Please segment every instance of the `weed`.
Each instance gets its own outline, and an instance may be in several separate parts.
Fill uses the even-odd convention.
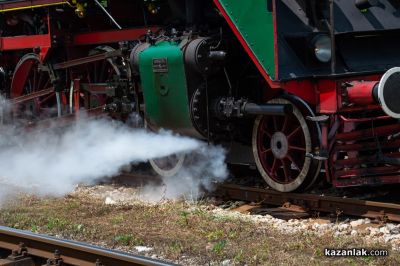
[[[211,232],[207,235],[208,240],[211,241],[216,241],[221,239],[224,238],[225,234],[225,232],[223,230],[219,229],[216,230]]]
[[[35,233],[39,232],[38,231],[38,226],[36,225],[32,225],[31,229],[30,230]]]
[[[113,219],[112,217],[112,222],[114,225],[118,225],[123,223],[124,221],[125,220],[123,215],[122,214],[118,214],[120,215],[116,215]]]
[[[121,235],[117,235],[114,239],[117,243],[125,246],[136,245],[144,245],[144,241],[138,238],[135,238],[133,235],[129,234],[123,234]]]
[[[225,240],[221,240],[219,241],[215,244],[214,245],[212,249],[212,251],[218,255],[221,255],[227,243],[227,241]]]
[[[182,225],[187,225],[185,226],[189,225],[189,217],[190,213],[185,211],[181,211],[180,214],[180,218],[178,223]]]
[[[113,239],[120,244],[127,246],[129,246],[133,240],[135,238],[131,235],[118,235]]]
[[[65,205],[66,210],[70,211],[76,209],[78,209],[80,205],[79,204],[77,201],[67,201],[66,207]]]
[[[234,264],[240,264],[244,262],[245,258],[244,253],[242,249],[240,249],[238,253],[234,256],[233,261]]]
[[[67,226],[69,223],[67,220],[58,218],[50,217],[49,219],[48,217],[47,228],[50,230],[63,230],[67,228]]]

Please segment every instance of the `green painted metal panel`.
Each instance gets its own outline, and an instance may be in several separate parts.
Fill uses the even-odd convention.
[[[273,0],[221,0],[219,1],[242,36],[264,69],[272,79],[275,79],[275,67],[274,30],[273,13],[268,10],[268,2]]]
[[[192,128],[189,111],[189,105],[184,64],[183,54],[178,44],[164,41],[151,46],[142,52],[139,57],[139,67],[144,97],[146,116],[150,123],[158,127],[166,128],[174,130],[178,132],[186,132]]]

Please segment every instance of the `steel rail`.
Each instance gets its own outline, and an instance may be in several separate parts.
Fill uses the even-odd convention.
[[[29,232],[0,226],[0,249],[12,251],[8,259],[0,259],[0,265],[37,265],[35,264],[23,264],[23,260],[32,259],[33,262],[38,258],[53,261],[54,264],[47,263],[47,265],[72,265],[86,266],[93,265],[105,266],[152,265],[159,266],[176,265],[169,263],[134,255],[123,252],[111,250],[79,242],[59,239],[44,235],[39,235]],[[60,260],[61,264],[55,264]]]
[[[230,184],[221,184],[218,188],[215,194],[222,197],[226,197],[230,199],[254,202],[259,202],[270,205],[279,206],[288,206],[293,205],[302,207],[303,210],[308,211],[313,211],[329,213],[333,213],[339,215],[346,215],[376,219],[383,221],[387,221],[400,222],[400,204],[387,203],[346,198],[308,194],[284,193],[279,192],[268,189],[253,188]]]

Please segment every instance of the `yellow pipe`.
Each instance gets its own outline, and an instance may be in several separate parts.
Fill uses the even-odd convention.
[[[71,4],[67,1],[61,1],[63,2],[59,2],[48,4],[38,5],[34,5],[22,7],[13,8],[5,9],[0,10],[0,13],[8,12],[13,11],[24,10],[28,9],[32,9],[44,7],[59,5],[68,4],[70,5]]]

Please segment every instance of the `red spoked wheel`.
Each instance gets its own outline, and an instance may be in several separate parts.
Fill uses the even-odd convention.
[[[260,116],[256,119],[253,130],[253,152],[258,170],[269,186],[276,190],[283,192],[288,192],[307,189],[315,182],[321,167],[321,162],[308,157],[307,154],[312,154],[317,146],[319,147],[320,132],[318,126],[310,122],[306,121],[305,116],[313,116],[312,110],[302,101],[294,97],[287,98],[289,99],[280,98],[271,100],[269,103],[274,104],[289,104],[293,106],[293,113],[285,116]]]
[[[10,93],[11,99],[17,101],[16,106],[14,109],[14,116],[20,119],[25,119],[31,121],[36,121],[57,116],[61,110],[60,103],[57,99],[56,94],[51,83],[50,75],[47,70],[42,64],[38,55],[36,54],[27,54],[21,58],[15,69],[13,76]]]

